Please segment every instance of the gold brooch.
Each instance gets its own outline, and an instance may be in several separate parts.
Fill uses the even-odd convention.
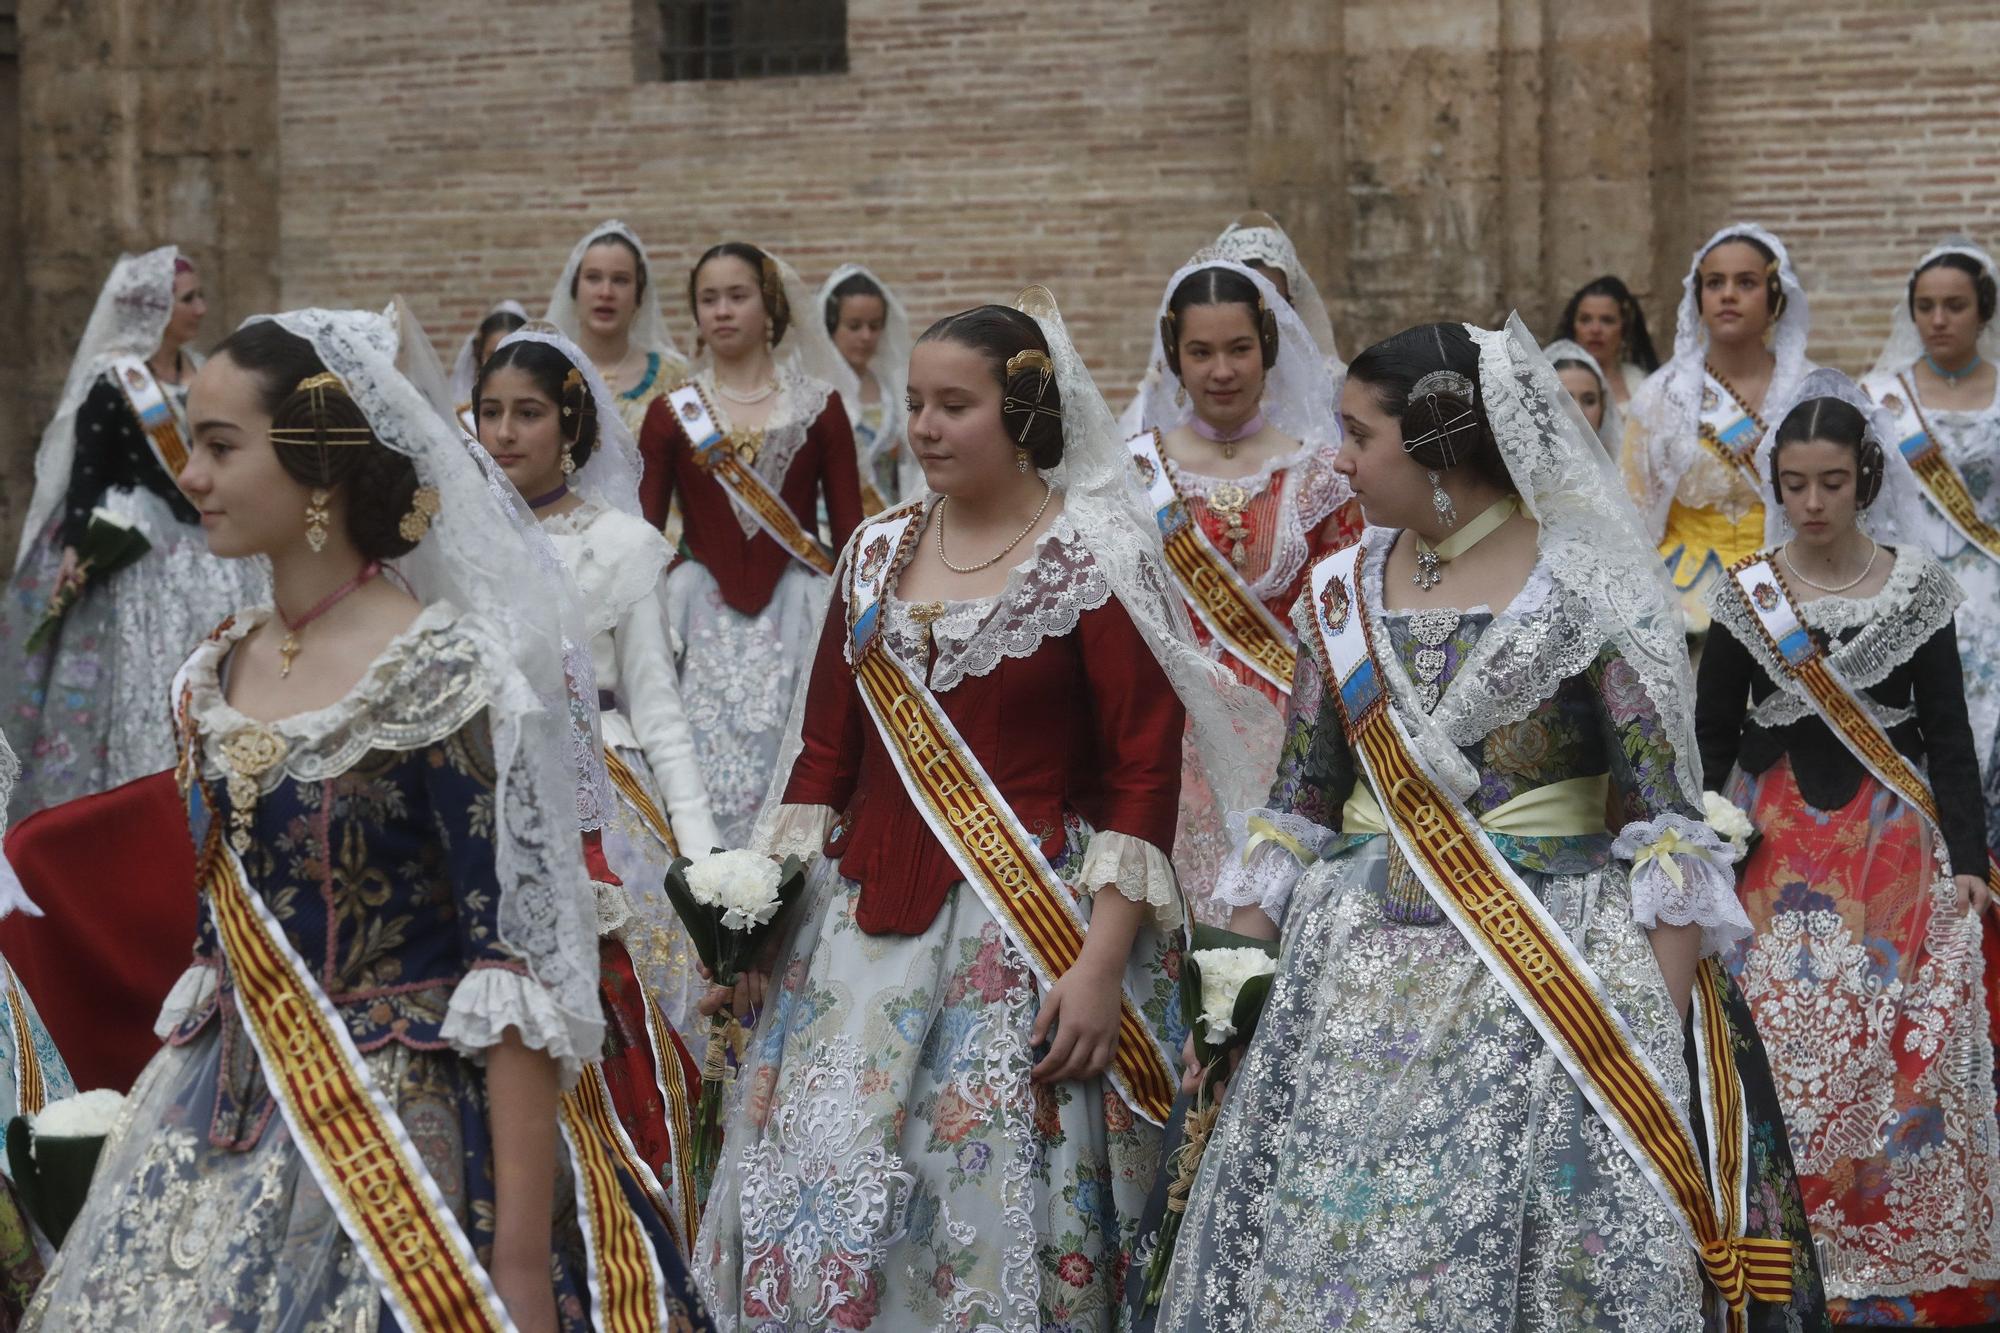
[[[745,428],[739,428],[729,432],[726,437],[727,445],[744,465],[754,465],[763,443],[763,431]]]
[[[220,746],[223,763],[228,772],[227,791],[231,809],[229,842],[239,854],[247,852],[256,805],[261,793],[260,779],[284,761],[287,753],[286,741],[274,731],[256,723],[239,729],[223,739]]]

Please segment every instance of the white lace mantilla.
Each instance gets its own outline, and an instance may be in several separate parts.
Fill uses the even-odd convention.
[[[775,491],[783,488],[791,466],[833,390],[831,386],[800,371],[790,363],[781,363],[778,372],[779,391],[777,402],[765,427],[752,467]],[[705,366],[695,375],[721,429],[728,432],[733,428],[728,418],[728,400],[719,393],[712,367]],[[763,529],[741,504],[731,507],[746,539]]]
[[[1269,565],[1248,584],[1258,598],[1268,600],[1285,592],[1311,555],[1311,536],[1345,500],[1349,494],[1344,478],[1331,466],[1339,447],[1307,440],[1295,450],[1267,461],[1255,474],[1244,478],[1219,478],[1195,472],[1170,459],[1166,461],[1182,494],[1212,507],[1212,493],[1224,486],[1238,487],[1259,499],[1275,481],[1280,487]]]
[[[1833,640],[1852,630],[1853,637],[1834,646],[1827,657],[1844,680],[1860,692],[1879,684],[1911,658],[1936,633],[1950,624],[1964,594],[1936,560],[1914,545],[1895,550],[1895,564],[1881,590],[1863,599],[1832,595],[1797,605],[1802,622]],[[1767,728],[1790,725],[1818,713],[1808,694],[1785,671],[1732,580],[1717,585],[1709,599],[1711,613],[1749,652],[1778,688],[1752,710],[1751,720]],[[1883,707],[1863,695],[1863,701],[1886,728],[1910,719],[1913,711]]]
[[[372,750],[408,751],[423,748],[450,736],[484,709],[496,693],[492,672],[500,658],[479,632],[475,621],[442,602],[429,605],[386,647],[347,694],[330,706],[271,722],[254,721],[228,704],[219,681],[219,667],[236,644],[271,615],[269,607],[244,611],[224,633],[199,645],[181,672],[189,692],[190,716],[201,736],[203,776],[219,780],[227,775],[220,752],[224,739],[249,727],[276,733],[285,743],[285,757],[259,777],[260,791],[269,792],[287,779],[311,783],[340,776]]]
[[[995,597],[943,604],[943,613],[925,624],[912,616],[913,606],[889,596],[885,600],[885,624],[900,657],[919,671],[935,647],[928,683],[934,693],[946,693],[967,678],[988,675],[1005,659],[1031,657],[1045,640],[1074,633],[1083,613],[1106,605],[1112,595],[1111,585],[1068,517],[1063,513],[1036,541],[1033,553],[1013,569],[1004,588]]]

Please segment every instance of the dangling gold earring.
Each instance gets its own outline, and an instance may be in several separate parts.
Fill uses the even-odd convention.
[[[1017,470],[1025,475],[1030,469],[1031,455],[1029,451],[1024,448],[1017,448],[1016,453]]]
[[[1174,403],[1177,408],[1184,408],[1187,402],[1184,385],[1177,380],[1176,387],[1174,394]]]
[[[305,515],[305,535],[309,548],[315,553],[321,552],[326,544],[330,519],[329,502],[331,493],[323,488],[315,488],[310,492],[308,505]]]
[[[561,460],[561,472],[566,478],[575,472],[576,467],[570,443],[566,442],[562,445]]]

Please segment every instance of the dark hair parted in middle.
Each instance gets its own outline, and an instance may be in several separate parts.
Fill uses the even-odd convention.
[[[1992,321],[1996,312],[1996,303],[2000,303],[2000,290],[1996,290],[1995,281],[1972,255],[1957,252],[1945,252],[1923,264],[1910,278],[1906,296],[1906,303],[1913,317],[1917,282],[1923,273],[1942,267],[1949,267],[1965,273],[1973,283],[1979,322],[1982,326]]]
[[[291,433],[288,439],[271,441],[278,461],[288,475],[309,488],[345,489],[345,527],[351,541],[366,560],[389,560],[409,552],[417,544],[398,532],[419,484],[412,459],[381,443],[358,405],[341,385],[301,390],[301,384],[328,371],[310,342],[269,319],[239,326],[212,354],[226,357],[257,380],[260,405],[271,417],[271,430]]]
[[[490,312],[478,326],[472,343],[475,348],[482,346],[497,335],[504,336],[522,327],[527,321],[525,317],[510,310],[503,309]]]
[[[634,243],[620,232],[608,231],[592,237],[584,247],[584,253],[597,246],[607,244],[617,245],[627,251],[633,259],[636,275],[635,296],[642,299],[648,286],[649,277],[645,259]],[[583,265],[580,261],[570,280],[569,294],[572,299],[576,298]]]
[[[1786,414],[1773,439],[1771,462],[1771,483],[1775,498],[1783,505],[1779,460],[1785,446],[1811,440],[1824,441],[1852,450],[1856,461],[1856,501],[1862,509],[1872,504],[1883,486],[1885,461],[1881,444],[1870,435],[1867,419],[1857,407],[1837,397],[1823,396],[1800,401]]]
[[[1168,368],[1177,377],[1181,374],[1179,351],[1182,324],[1187,310],[1196,306],[1237,304],[1244,307],[1258,336],[1263,367],[1268,370],[1275,366],[1279,353],[1279,336],[1275,312],[1268,308],[1255,284],[1241,273],[1221,267],[1205,267],[1190,274],[1180,282],[1169,298],[1167,310],[1161,321],[1161,342]]]
[[[480,369],[472,394],[475,414],[487,379],[499,369],[514,368],[529,376],[535,387],[560,409],[559,427],[562,439],[569,445],[571,459],[578,468],[588,461],[600,438],[595,401],[585,377],[559,349],[546,343],[525,339],[501,346]]]
[[[988,304],[947,316],[930,326],[917,342],[951,341],[979,353],[988,364],[1002,392],[1001,420],[1008,437],[1027,451],[1037,469],[1051,469],[1061,461],[1064,447],[1060,390],[1052,374],[1045,374],[1040,366],[1019,365],[1011,376],[1006,368],[1023,352],[1038,352],[1046,359],[1051,352],[1041,328],[1029,315],[1007,306]]]
[[[826,298],[824,314],[827,331],[831,334],[837,331],[840,322],[843,302],[850,297],[871,297],[883,303],[885,314],[887,310],[887,298],[882,288],[865,273],[853,273],[836,285]]]
[[[773,346],[782,341],[789,326],[792,315],[776,263],[761,248],[746,242],[728,241],[713,246],[704,252],[689,271],[687,296],[691,313],[697,313],[697,281],[701,269],[712,260],[723,257],[733,257],[746,263],[757,276],[763,309],[769,323],[769,341]]]
[[[1737,243],[1749,246],[1765,260],[1767,308],[1768,320],[1774,324],[1781,318],[1788,304],[1788,299],[1783,290],[1779,264],[1775,251],[1764,241],[1749,233],[1730,233],[1719,238],[1702,253],[1702,261],[1723,245]],[[1698,312],[1706,314],[1706,301],[1705,290],[1699,280],[1699,264],[1698,260],[1696,294]]]
[[[1658,370],[1660,363],[1645,322],[1643,311],[1625,283],[1616,276],[1607,274],[1594,279],[1574,292],[1564,310],[1557,334],[1558,339],[1576,341],[1575,322],[1581,301],[1590,297],[1610,298],[1617,306],[1623,326],[1621,334],[1622,350],[1627,359],[1647,373]],[[1605,374],[1613,373],[1614,367],[1604,367]]]
[[[1461,323],[1439,323],[1413,327],[1369,347],[1348,367],[1348,380],[1366,384],[1385,413],[1398,419],[1405,442],[1436,434],[1440,435],[1405,452],[1430,471],[1462,466],[1509,492],[1517,491],[1487,418],[1479,386],[1479,349]],[[1460,374],[1475,387],[1470,402],[1448,394],[1432,393],[1413,401],[1414,387],[1427,375],[1440,370]]]

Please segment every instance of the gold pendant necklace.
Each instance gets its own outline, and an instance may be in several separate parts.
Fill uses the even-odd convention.
[[[1509,496],[1492,505],[1461,529],[1433,547],[1421,537],[1416,537],[1418,568],[1411,581],[1420,589],[1428,592],[1443,579],[1443,566],[1461,556],[1502,526],[1520,509],[1518,497]]]

